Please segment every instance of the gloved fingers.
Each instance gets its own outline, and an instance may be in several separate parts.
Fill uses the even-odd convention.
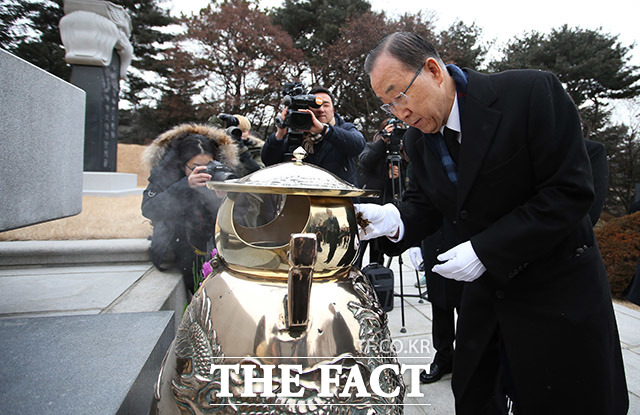
[[[371,204],[354,204],[354,209],[356,213],[356,221],[359,227],[359,229],[363,230],[365,234],[369,234],[371,230],[372,226],[371,225],[378,220],[376,212],[379,211],[380,207],[379,205]]]
[[[456,267],[456,265],[451,263],[454,261],[447,261],[447,262],[440,264],[438,264],[432,267],[432,271],[441,275],[445,277],[450,278],[450,275],[455,271]]]
[[[436,265],[432,268],[432,271],[446,278],[461,281],[470,282],[480,277],[486,270],[484,266],[480,263],[474,264],[469,264],[459,269],[458,264],[454,264],[455,260]]]
[[[456,254],[455,247],[437,256],[437,260],[443,262],[456,258]]]
[[[438,256],[438,260],[446,262],[434,266],[431,270],[447,278],[459,281],[471,282],[480,277],[486,270],[486,269],[476,255],[469,241],[455,247],[444,253]]]
[[[401,217],[400,212],[397,207],[393,204],[392,203],[388,203],[382,206],[381,216],[382,215],[387,215],[394,221],[399,222],[401,221]]]
[[[461,275],[459,281],[470,282],[474,281],[482,275],[482,273],[471,273],[467,274]]]
[[[354,208],[356,211],[356,222],[365,234],[363,240],[370,239],[382,236],[393,236],[397,232],[400,221],[401,222],[399,210],[392,204],[381,205],[371,204],[355,204]]]
[[[421,251],[419,247],[410,247],[408,251],[410,255],[420,255],[421,257]]]
[[[366,204],[353,204],[356,215],[356,220],[358,228],[359,236],[360,240],[365,240],[370,239],[366,237],[368,232],[366,231],[368,219],[366,218],[366,214],[367,208]]]
[[[482,264],[478,262],[472,265],[465,267],[464,272],[460,272],[459,277],[458,275],[459,280],[469,282],[473,281],[481,276],[484,272],[486,270]]]
[[[470,273],[475,271],[477,266],[479,265],[479,261],[474,261],[464,264],[464,261],[459,268],[456,270],[462,273]]]
[[[383,235],[380,231],[380,230],[370,224],[364,228],[360,225],[358,230],[360,239],[361,240],[368,240],[372,239],[377,238]]]
[[[417,269],[419,265],[423,260],[422,255],[420,248],[416,247],[413,247],[409,249],[409,256],[411,260],[413,266]]]

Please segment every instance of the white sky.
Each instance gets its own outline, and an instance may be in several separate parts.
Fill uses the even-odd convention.
[[[601,28],[604,32],[619,36],[619,40],[625,47],[640,41],[640,30],[638,22],[640,15],[640,2],[636,0],[614,0],[610,3],[591,0],[539,0],[532,2],[522,2],[510,0],[466,0],[430,2],[422,0],[369,0],[374,11],[384,11],[389,15],[398,15],[407,12],[414,13],[420,9],[434,11],[438,19],[436,29],[444,29],[457,20],[461,20],[468,25],[475,23],[482,31],[482,41],[496,41],[495,47],[500,47],[511,38],[533,30],[545,33],[564,24],[574,27],[595,30]],[[172,0],[170,8],[175,15],[181,11],[187,14],[195,12],[208,4],[210,0]],[[633,51],[631,63],[640,66],[640,45],[636,45]],[[282,0],[261,0],[260,4],[264,7],[275,7],[282,4]]]

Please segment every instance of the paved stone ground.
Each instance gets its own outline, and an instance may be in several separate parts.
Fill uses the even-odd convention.
[[[159,307],[163,300],[153,295],[142,296],[140,292],[150,293],[162,292],[165,297],[175,284],[177,276],[158,272],[147,263],[64,266],[2,266],[2,259],[0,255],[0,318],[52,315],[93,314],[115,312],[147,311],[151,307]],[[389,326],[401,363],[429,364],[434,352],[431,347],[432,316],[430,303],[414,298],[404,298],[406,332],[402,332],[401,300],[396,297],[393,310],[388,313]],[[615,309],[620,332],[630,397],[630,414],[640,414],[640,312],[615,304]],[[406,398],[405,403],[405,413],[410,415],[433,414],[453,415],[453,397],[450,387],[450,375],[446,375],[442,380],[433,384],[419,386],[424,398]],[[416,276],[408,256],[404,254],[403,276],[405,294],[417,294],[418,290],[414,286]],[[395,273],[395,292],[401,292],[397,258],[390,264]]]
[[[63,266],[15,267],[0,269],[0,316],[5,317],[13,316],[25,317],[51,315],[98,314],[104,310],[138,280],[151,266],[147,264],[122,264]]]

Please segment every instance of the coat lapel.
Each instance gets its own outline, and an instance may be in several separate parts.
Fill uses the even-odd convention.
[[[460,210],[471,189],[490,148],[502,114],[488,106],[496,99],[496,94],[486,76],[475,72],[468,70],[469,82],[464,105],[464,112],[461,117],[462,141],[458,171],[458,181],[457,210]]]

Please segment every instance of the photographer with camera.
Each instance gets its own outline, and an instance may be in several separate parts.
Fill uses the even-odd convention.
[[[335,99],[328,89],[318,86],[312,88],[307,96],[302,94],[302,86],[298,84],[286,84],[283,92],[288,93],[282,101],[286,106],[276,120],[277,130],[267,138],[262,150],[262,159],[266,166],[290,160],[288,156],[299,146],[303,147],[307,153],[306,162],[323,168],[352,184],[357,185],[356,172],[356,158],[364,148],[365,144],[364,136],[360,133],[352,123],[345,122],[334,110]]]
[[[251,124],[247,118],[239,114],[230,115],[230,114],[221,113],[216,116],[209,117],[209,124],[216,125],[218,120],[222,123],[226,133],[229,136],[237,143],[239,151],[239,164],[236,170],[237,174],[242,177],[258,170],[264,166],[261,160],[260,154],[264,141],[255,137],[250,134]]]
[[[238,177],[233,173],[239,162],[237,145],[223,130],[204,125],[192,124],[181,124],[159,135],[144,152],[142,161],[151,168],[149,183],[143,194],[142,215],[152,221],[153,229],[151,245],[151,258],[154,265],[161,270],[168,268],[163,264],[173,258],[182,273],[186,289],[192,293],[198,288],[195,284],[195,280],[199,275],[202,265],[213,246],[213,236],[217,211],[222,199],[217,196],[215,192],[204,187],[208,180],[219,181]]]
[[[359,156],[358,167],[358,182],[361,187],[368,189],[378,190],[382,193],[379,198],[360,198],[361,203],[373,203],[382,205],[400,200],[404,185],[403,180],[408,164],[402,152],[402,137],[407,128],[405,124],[394,118],[386,118],[381,124],[379,130],[374,136],[371,142],[366,143],[365,148]],[[380,240],[376,238],[370,241],[362,241],[360,256],[357,263],[361,264],[362,256],[367,245],[369,245],[369,257],[371,262],[383,263],[383,254]]]

